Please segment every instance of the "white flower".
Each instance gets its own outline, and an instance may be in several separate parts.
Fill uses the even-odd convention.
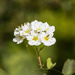
[[[54,38],[51,37],[53,36],[48,35],[44,32],[42,32],[40,36],[41,40],[41,41],[44,45],[49,46],[53,45],[56,41],[56,39]]]
[[[14,39],[13,37],[13,42],[17,42],[17,44],[18,44],[22,43],[25,38],[19,35],[16,35]]]
[[[19,35],[20,28],[16,28],[14,31],[14,36]]]
[[[14,36],[18,35],[19,33],[19,31],[14,31]]]
[[[44,30],[44,27],[42,22],[38,22],[36,19],[35,21],[31,22],[31,26],[32,30],[37,30],[35,31],[40,32]]]
[[[43,23],[39,21],[36,20],[30,23],[28,22],[29,23],[24,23],[24,25],[21,25],[21,28],[20,26],[14,30],[14,34],[15,38],[14,37],[13,42],[17,42],[17,44],[18,44],[22,43],[25,38],[27,38],[29,46],[30,45],[36,45],[37,46],[41,44],[42,43],[46,46],[50,46],[54,44],[56,41],[55,37],[54,39],[53,37],[54,33],[53,32],[55,31],[55,27],[53,26],[49,26],[49,24],[47,22]]]
[[[20,36],[20,31],[22,31],[22,29],[23,28],[19,27],[14,30],[14,34],[15,38],[13,38],[13,42],[17,42],[17,44],[18,44],[22,43],[25,38],[26,37]]]
[[[31,45],[36,45],[37,46],[41,44],[40,37],[39,39],[39,34],[34,32],[35,31],[31,31],[31,35],[30,35],[26,37],[28,41],[28,44]]]
[[[48,26],[50,25],[46,22],[42,24],[44,24],[43,28],[44,26],[44,31],[48,31],[50,26]]]
[[[55,31],[55,27],[54,26],[50,26],[47,32],[49,34],[53,33]]]
[[[30,24],[28,22],[26,25],[25,23],[23,27],[22,25],[22,31],[20,31],[20,36],[25,36],[30,34],[30,29],[31,31]]]

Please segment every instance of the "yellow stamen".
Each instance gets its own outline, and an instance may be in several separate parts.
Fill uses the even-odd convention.
[[[44,38],[47,42],[49,39],[49,37],[45,36]]]
[[[29,33],[31,31],[27,30],[26,29],[25,33]]]
[[[41,31],[41,29],[39,28],[36,30]]]
[[[47,32],[49,29],[46,29]]]
[[[38,39],[37,35],[36,37],[35,35],[33,38],[34,41],[37,41]]]

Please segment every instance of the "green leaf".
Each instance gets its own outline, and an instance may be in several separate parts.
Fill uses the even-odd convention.
[[[73,75],[75,72],[75,60],[68,59],[65,63],[63,68],[62,73],[65,75]]]
[[[51,58],[48,58],[47,61],[47,69],[49,69],[53,68],[56,64],[55,62],[54,65],[51,61]]]
[[[7,73],[0,68],[0,75],[7,75]]]

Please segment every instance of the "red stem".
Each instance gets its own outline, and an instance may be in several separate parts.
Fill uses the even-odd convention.
[[[38,48],[36,45],[36,50],[38,55],[38,59],[40,67],[41,69],[43,65],[42,65],[39,53]]]

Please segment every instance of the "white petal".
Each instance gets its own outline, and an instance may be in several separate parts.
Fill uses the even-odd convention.
[[[23,40],[20,40],[16,43],[19,44],[23,42]]]
[[[20,33],[15,31],[14,32],[14,36],[15,36]]]
[[[55,44],[56,40],[55,38],[51,38],[50,41],[51,45]]]
[[[46,42],[43,38],[42,41],[42,42],[45,46],[49,46],[53,45],[56,41],[56,39],[55,38],[51,38],[47,41]]]
[[[52,38],[54,34],[55,33],[46,33],[49,34],[49,38]]]
[[[50,26],[49,30],[50,32],[54,32],[55,30],[55,26]]]
[[[38,35],[33,29],[31,32],[32,37],[33,36],[37,36]]]
[[[39,41],[34,41],[32,40],[27,43],[30,45],[36,45],[37,46],[41,44],[41,42]]]
[[[42,43],[46,46],[50,46],[52,44],[48,41],[46,41]]]
[[[40,37],[41,39],[47,35],[45,34],[47,33],[43,32],[40,34]]]
[[[39,21],[36,20],[34,21],[33,22],[32,20],[31,25],[33,25]]]
[[[15,38],[13,38],[13,42],[17,42],[17,39]]]
[[[27,26],[31,25],[29,24],[31,23],[27,22]]]
[[[33,38],[33,36],[26,36],[27,40],[32,40]]]
[[[34,42],[33,44],[32,40],[27,43],[30,45],[34,45]]]
[[[20,36],[23,36],[24,32],[25,31],[20,31]]]

